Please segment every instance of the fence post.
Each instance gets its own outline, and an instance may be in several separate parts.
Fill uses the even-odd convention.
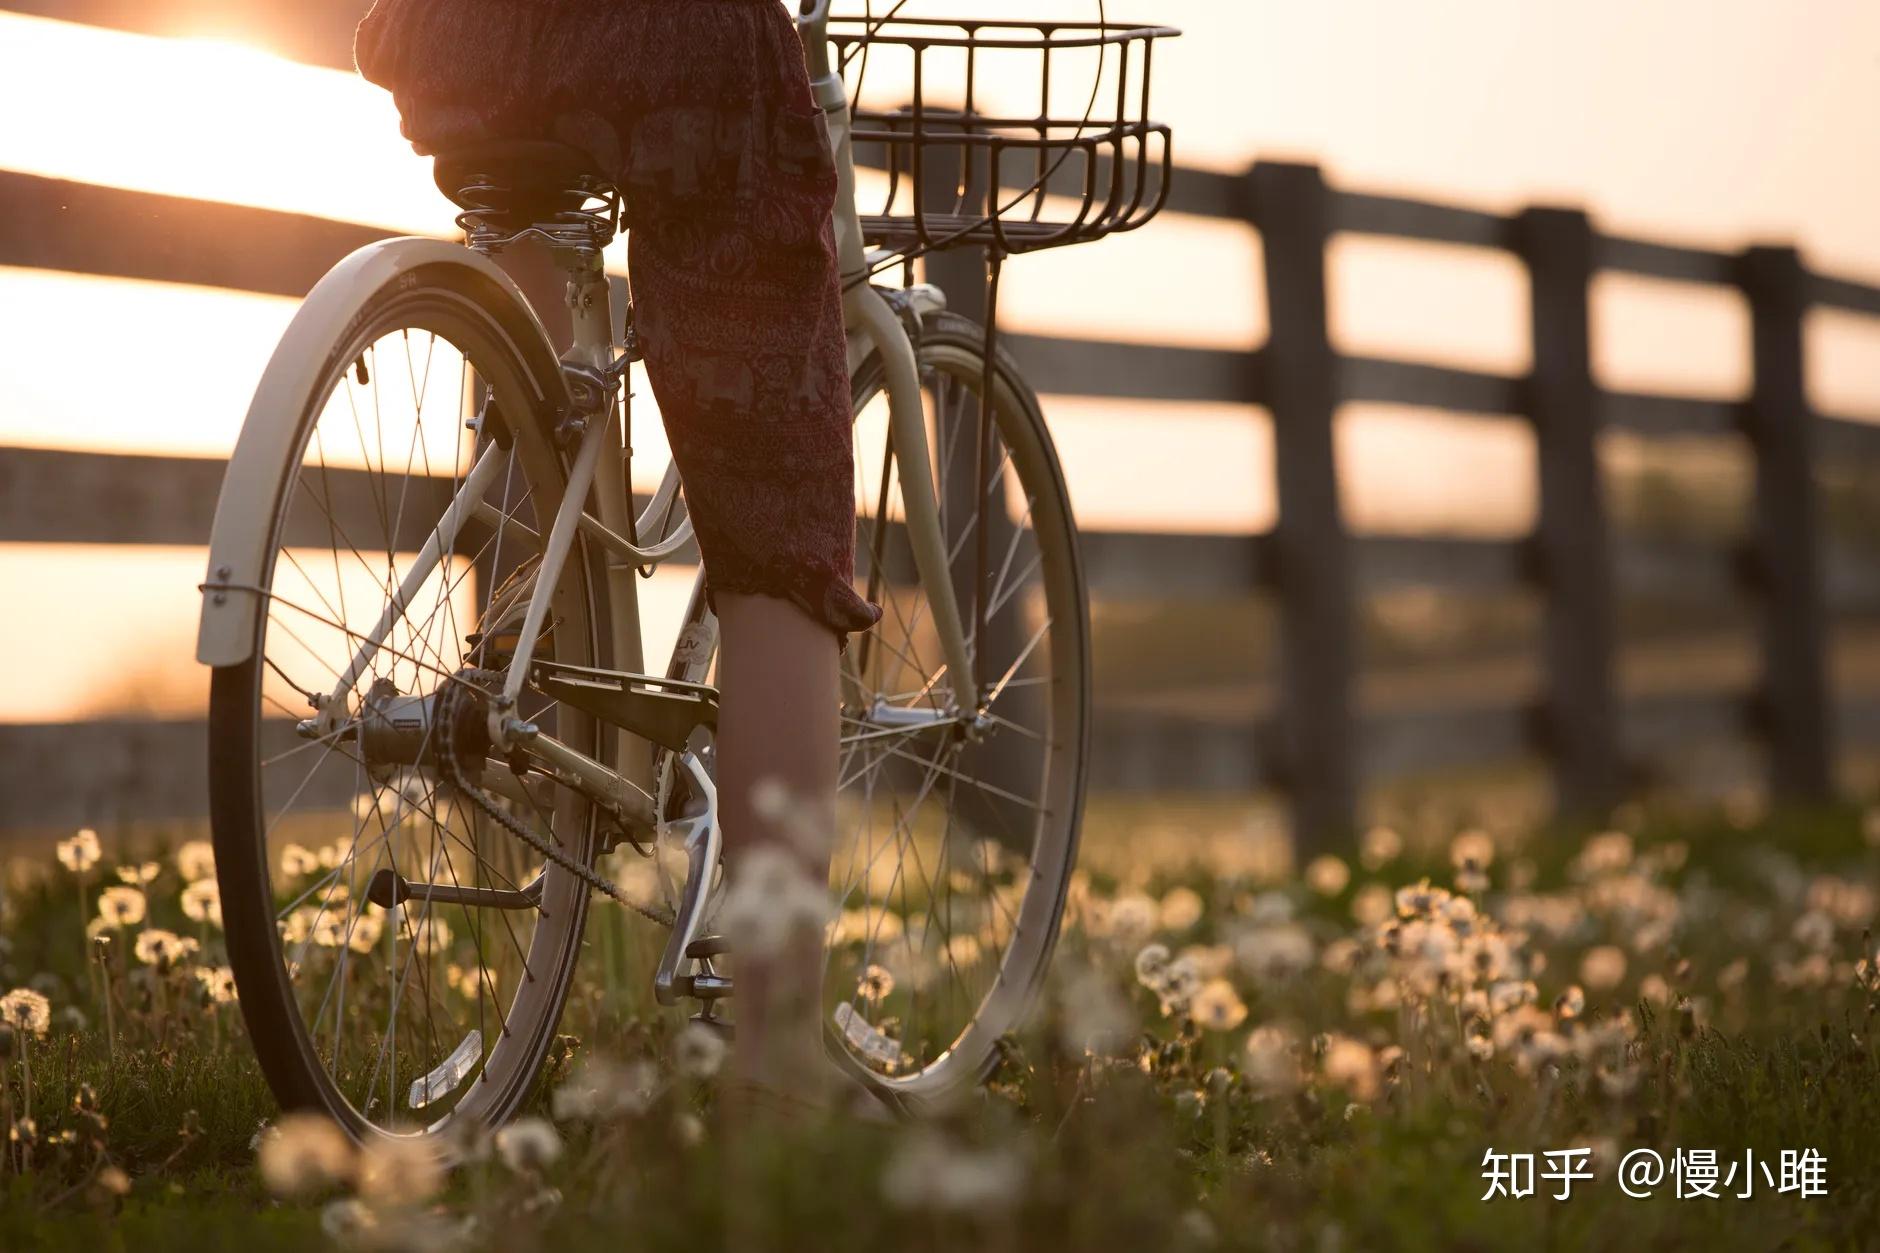
[[[1530,274],[1532,364],[1527,400],[1536,440],[1540,500],[1534,549],[1546,600],[1544,642],[1546,665],[1543,739],[1553,761],[1557,807],[1566,814],[1594,815],[1616,803],[1624,787],[1614,689],[1615,626],[1611,549],[1598,451],[1599,403],[1591,369],[1589,286],[1594,270],[1593,231],[1583,210],[1535,206],[1517,218],[1516,241]]]
[[[1751,304],[1754,379],[1744,428],[1754,452],[1756,493],[1753,568],[1762,597],[1763,673],[1755,711],[1767,735],[1770,789],[1775,798],[1805,801],[1825,800],[1832,794],[1832,739],[1825,667],[1826,637],[1816,487],[1813,469],[1813,418],[1806,398],[1802,318],[1807,308],[1806,273],[1794,247],[1758,246],[1746,250],[1740,260],[1740,284]]]
[[[1281,630],[1281,741],[1293,810],[1295,843],[1302,848],[1321,846],[1347,835],[1355,823],[1357,771],[1351,704],[1354,651],[1351,553],[1341,514],[1333,431],[1338,382],[1327,322],[1325,249],[1331,226],[1331,197],[1318,166],[1260,161],[1249,174],[1251,216],[1262,237],[1270,331],[1261,366],[1265,401],[1272,414],[1278,518],[1274,533]]]

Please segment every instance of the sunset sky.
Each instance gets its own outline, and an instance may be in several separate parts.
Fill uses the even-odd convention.
[[[1321,160],[1334,182],[1507,211],[1537,200],[1586,206],[1607,230],[1732,249],[1757,240],[1796,241],[1816,268],[1880,282],[1880,6],[1867,0],[1423,0],[1322,0],[1314,4],[1147,0],[1111,14],[1181,26],[1187,35],[1157,54],[1156,112],[1175,127],[1180,161],[1234,171],[1258,156]],[[0,169],[303,212],[438,234],[451,216],[402,140],[387,96],[340,70],[295,66],[254,48],[108,32],[0,13]],[[276,298],[0,268],[0,444],[225,454],[255,379],[294,302]],[[1256,239],[1239,226],[1168,215],[1138,235],[1016,261],[1008,272],[1008,324],[1031,331],[1243,348],[1264,338]],[[1081,521],[1096,527],[1245,531],[1271,522],[1270,444],[1260,414],[1246,407],[1050,401]],[[200,555],[192,551],[35,551],[0,545],[0,578],[41,595],[98,600],[103,579],[139,614],[92,614],[71,653],[0,689],[0,720],[57,718],[121,705],[123,697],[87,691],[85,652],[132,656],[158,711],[188,707],[201,684],[186,668]],[[1527,364],[1524,275],[1499,254],[1345,239],[1332,252],[1334,338],[1348,350],[1518,372]],[[1372,407],[1340,417],[1349,519],[1360,529],[1516,533],[1531,516],[1532,443],[1519,426]],[[1595,292],[1597,370],[1611,386],[1734,395],[1745,387],[1746,312],[1734,296],[1675,284],[1602,278]],[[1811,387],[1821,409],[1880,419],[1880,321],[1818,314],[1810,323]],[[61,382],[96,368],[98,341],[81,329],[103,300],[113,309],[111,359],[137,386],[76,394]],[[0,627],[0,650],[17,657],[44,633],[18,614]],[[1027,0],[1026,16],[1093,15],[1095,0]],[[917,0],[908,12],[953,16],[960,4]]]

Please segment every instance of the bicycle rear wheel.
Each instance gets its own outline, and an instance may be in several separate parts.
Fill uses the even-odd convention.
[[[472,769],[505,809],[584,866],[596,856],[597,815],[580,795],[503,761],[471,760],[451,742],[482,714],[461,696],[471,684],[499,682],[515,624],[533,596],[552,597],[551,625],[537,654],[580,665],[606,666],[607,615],[598,558],[579,543],[554,588],[536,586],[535,551],[566,489],[567,467],[543,420],[560,386],[555,359],[534,319],[510,292],[471,264],[442,262],[405,268],[354,300],[309,299],[269,370],[312,382],[250,412],[249,423],[290,424],[272,494],[226,488],[224,507],[252,512],[231,521],[268,537],[252,657],[214,671],[210,712],[212,821],[227,938],[244,1016],[264,1072],[283,1107],[324,1110],[355,1135],[436,1133],[463,1121],[497,1125],[530,1095],[570,986],[589,900],[585,884],[508,833],[456,787],[450,754]],[[534,696],[518,713],[571,746],[598,757],[603,732],[583,713]],[[459,499],[481,507],[420,580],[421,554]],[[443,902],[422,885],[461,890]]]
[[[899,464],[889,444],[884,369],[878,355],[867,358],[853,377],[857,589],[885,610],[874,630],[852,637],[843,659],[838,825],[829,879],[837,913],[828,933],[823,1006],[833,1055],[858,1079],[907,1107],[936,1104],[983,1081],[995,1059],[999,1037],[1023,1022],[1049,966],[1074,858],[1089,760],[1089,612],[1067,488],[1036,397],[1008,358],[999,358],[989,443],[982,463],[978,441],[984,362],[982,329],[964,318],[943,313],[926,321],[918,348],[940,510],[955,591],[985,701],[978,727],[952,715],[950,681],[905,529]],[[676,676],[705,680],[709,663],[694,650]],[[986,578],[978,577],[984,529]],[[984,491],[972,490],[982,464]]]
[[[946,548],[982,706],[977,720],[924,725],[919,716],[949,705],[951,682],[907,542],[898,463],[888,439],[882,366],[872,358],[856,376],[857,584],[885,610],[877,629],[853,642],[845,658],[840,827],[830,878],[839,912],[827,946],[824,1007],[841,1055],[865,1081],[913,1105],[936,1102],[981,1082],[996,1060],[999,1038],[1022,1023],[1039,990],[1055,945],[1079,832],[1089,758],[1089,606],[1067,486],[1036,395],[1003,353],[995,363],[990,427],[980,445],[981,401],[985,380],[984,331],[968,319],[944,312],[926,320],[917,346]]]

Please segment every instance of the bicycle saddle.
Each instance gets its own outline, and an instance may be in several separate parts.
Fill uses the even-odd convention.
[[[443,194],[464,209],[484,211],[496,206],[521,217],[538,212],[553,213],[579,207],[585,197],[611,189],[612,181],[584,149],[558,142],[542,140],[493,140],[463,145],[438,152],[434,159],[434,181]]]

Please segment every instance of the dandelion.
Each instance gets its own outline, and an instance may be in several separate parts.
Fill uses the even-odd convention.
[[[282,873],[291,879],[297,879],[317,872],[320,868],[320,860],[316,853],[296,843],[288,843],[283,850],[281,862]]]
[[[1305,871],[1306,882],[1313,891],[1323,896],[1336,896],[1343,892],[1350,882],[1350,869],[1346,862],[1337,856],[1326,854],[1318,857],[1308,864]]]
[[[0,1021],[20,1032],[38,1038],[44,1038],[49,1031],[51,1015],[50,1002],[44,994],[29,988],[15,988],[0,999]]]
[[[1244,1046],[1245,1057],[1244,1072],[1254,1089],[1266,1095],[1281,1095],[1298,1087],[1299,1071],[1293,1036],[1282,1028],[1268,1025],[1257,1028],[1251,1032]]]
[[[367,912],[352,916],[352,926],[347,941],[347,947],[357,954],[369,954],[383,934],[383,916],[377,913]]]
[[[1374,1051],[1362,1042],[1342,1035],[1332,1035],[1326,1041],[1320,1067],[1327,1081],[1345,1088],[1350,1095],[1359,1100],[1367,1101],[1375,1097],[1378,1087],[1378,1067]]]
[[[1139,943],[1155,931],[1160,921],[1160,905],[1151,898],[1140,893],[1131,893],[1119,897],[1111,903],[1108,921],[1109,932],[1122,944]]]
[[[945,949],[948,960],[954,969],[959,970],[974,966],[982,957],[982,946],[977,937],[969,935],[959,935],[949,938]]]
[[[1823,952],[1833,948],[1835,931],[1833,920],[1823,912],[1811,909],[1799,916],[1793,925],[1791,933],[1796,942],[1806,949]]]
[[[1161,1001],[1161,1010],[1164,1015],[1185,1014],[1202,985],[1199,970],[1191,959],[1178,957],[1164,968],[1160,982],[1153,987]]]
[[[1628,962],[1625,951],[1614,945],[1602,945],[1589,950],[1582,958],[1579,969],[1580,979],[1584,985],[1597,991],[1609,990],[1618,986],[1625,978]]]
[[[1224,979],[1215,979],[1205,983],[1193,997],[1189,1007],[1189,1015],[1196,1024],[1204,1029],[1221,1032],[1231,1031],[1245,1021],[1248,1011],[1232,984]]]
[[[1590,836],[1572,863],[1572,872],[1580,879],[1590,879],[1623,871],[1631,865],[1634,853],[1632,837],[1621,831],[1607,831]]]
[[[1061,996],[1060,1038],[1065,1048],[1075,1054],[1090,1053],[1108,1055],[1124,1046],[1136,1029],[1137,1023],[1129,1008],[1108,980],[1096,970],[1086,966],[1075,969],[1063,980]]]
[[[102,1192],[111,1196],[123,1197],[131,1191],[132,1183],[127,1173],[117,1165],[107,1165],[98,1172],[95,1183]]]
[[[716,1029],[692,1022],[674,1040],[674,1064],[679,1073],[693,1079],[711,1079],[721,1068],[727,1052],[727,1046],[724,1039]]]
[[[518,1173],[539,1173],[554,1163],[563,1151],[562,1140],[551,1123],[539,1117],[525,1117],[497,1131],[494,1142],[499,1159],[512,1171]]]
[[[1671,997],[1671,990],[1666,980],[1660,975],[1653,973],[1646,976],[1640,981],[1639,994],[1641,998],[1662,1005],[1668,1003]]]
[[[1719,991],[1730,992],[1741,986],[1746,980],[1749,969],[1749,961],[1744,958],[1738,958],[1719,971],[1716,980]]]
[[[207,840],[187,841],[176,850],[175,858],[179,873],[188,882],[193,883],[212,878],[215,873],[213,845]]]
[[[219,888],[214,878],[202,878],[188,884],[181,895],[181,906],[185,916],[196,922],[209,924],[221,929],[223,925]]]
[[[193,972],[205,994],[212,1003],[220,1005],[237,1001],[237,990],[232,970],[229,966],[211,967],[198,966]]]
[[[1450,893],[1439,887],[1433,887],[1426,878],[1413,885],[1400,888],[1395,895],[1395,904],[1398,915],[1405,919],[1431,916],[1439,912],[1450,898]]]
[[[1554,1002],[1555,1017],[1564,1022],[1578,1018],[1584,1013],[1586,1002],[1585,992],[1577,985],[1569,986]]]
[[[1159,920],[1161,928],[1165,931],[1178,934],[1190,930],[1201,918],[1204,911],[1204,902],[1199,894],[1187,887],[1176,887],[1164,896],[1159,905]]]
[[[1373,927],[1383,924],[1393,915],[1395,907],[1391,891],[1382,884],[1371,883],[1360,889],[1353,897],[1351,907],[1352,918],[1361,925]]]
[[[1167,946],[1160,943],[1151,943],[1139,950],[1134,963],[1136,977],[1142,985],[1153,988],[1159,986],[1171,958],[1171,953]]]
[[[307,1195],[351,1178],[356,1158],[352,1143],[336,1124],[321,1114],[299,1113],[289,1114],[259,1136],[258,1165],[267,1187],[278,1196],[295,1197]]]
[[[736,937],[737,951],[746,954],[775,953],[795,934],[804,928],[823,930],[831,923],[832,908],[826,885],[811,878],[788,850],[763,845],[746,853],[734,876],[718,918],[726,933]]]
[[[154,881],[161,871],[160,863],[153,861],[137,864],[120,866],[115,869],[119,879],[126,884],[140,887]]]
[[[1235,958],[1242,968],[1257,977],[1271,981],[1282,981],[1300,974],[1311,968],[1316,959],[1316,950],[1310,934],[1300,925],[1288,922],[1276,925],[1255,927],[1241,932],[1234,940]]]
[[[378,1219],[372,1209],[359,1199],[349,1197],[333,1200],[322,1208],[320,1219],[321,1230],[333,1241],[342,1246],[364,1244],[378,1227]]]
[[[101,858],[100,842],[96,831],[90,828],[83,828],[68,839],[59,841],[57,845],[58,860],[70,871],[76,874],[84,874],[93,868]]]
[[[1469,829],[1460,833],[1452,840],[1449,851],[1452,866],[1459,870],[1474,869],[1483,870],[1493,862],[1496,850],[1494,840],[1486,831],[1479,829]]]
[[[892,993],[895,983],[894,975],[884,966],[871,963],[858,979],[857,995],[871,1002],[879,1002]]]
[[[438,1191],[443,1181],[443,1164],[435,1147],[420,1139],[379,1137],[372,1140],[358,1156],[356,1186],[361,1199],[382,1204],[403,1205],[426,1201]]]
[[[107,888],[101,893],[98,903],[98,917],[107,927],[118,928],[136,925],[145,918],[147,911],[147,901],[143,892],[135,888],[115,886]]]
[[[951,1144],[939,1132],[921,1127],[903,1140],[882,1174],[883,1195],[895,1208],[975,1215],[1011,1208],[1021,1195],[1026,1176],[1025,1163],[1016,1150],[1009,1147],[979,1149]]]
[[[347,938],[349,914],[344,911],[336,911],[321,909],[310,931],[310,936],[314,944],[327,948],[338,948],[344,946]]]
[[[1387,826],[1375,826],[1366,831],[1362,838],[1360,848],[1360,858],[1367,869],[1376,870],[1396,859],[1403,851],[1404,843],[1400,833]]]
[[[199,946],[195,939],[181,936],[162,928],[151,928],[140,932],[134,944],[133,951],[138,960],[145,964],[167,968],[174,965],[195,952]]]
[[[567,1081],[554,1091],[551,1098],[551,1112],[557,1120],[602,1122],[641,1115],[649,1109],[659,1090],[659,1073],[651,1063],[641,1060],[625,1065],[604,1057],[585,1058]]]

